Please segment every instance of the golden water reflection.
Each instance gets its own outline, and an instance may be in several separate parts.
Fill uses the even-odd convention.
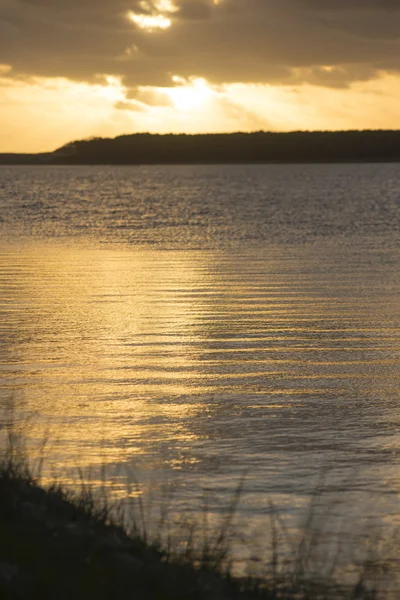
[[[195,371],[196,358],[185,350],[194,338],[195,322],[201,312],[201,299],[183,298],[174,299],[171,291],[184,285],[194,290],[207,281],[207,269],[199,256],[195,261],[181,253],[154,253],[145,250],[129,253],[55,247],[28,247],[16,248],[12,263],[2,261],[2,308],[6,315],[3,325],[3,391],[8,388],[19,400],[19,408],[26,414],[37,413],[38,419],[32,430],[39,436],[42,421],[52,423],[58,440],[65,450],[64,461],[96,461],[96,450],[101,440],[116,441],[131,453],[140,453],[141,437],[168,440],[171,433],[157,420],[193,419],[201,408],[201,404],[190,402],[171,406],[153,401],[160,396],[191,394],[192,382],[203,377]],[[183,426],[178,434],[181,441],[193,439]],[[107,460],[116,460],[110,447],[107,452]],[[145,415],[146,425],[141,425]]]
[[[0,247],[0,400],[4,408],[10,401],[33,447],[47,436],[45,477],[62,476],[68,483],[76,466],[95,469],[106,463],[112,470],[124,466],[142,474],[170,477],[181,473],[185,496],[198,495],[204,487],[216,487],[225,499],[245,471],[251,493],[245,511],[257,514],[267,494],[283,505],[300,506],[314,484],[317,469],[327,462],[344,470],[358,462],[361,488],[377,493],[399,489],[396,460],[400,447],[396,426],[400,425],[398,359],[400,348],[398,321],[399,278],[379,260],[365,262],[361,254],[337,253],[269,248],[251,253],[187,252],[124,248],[95,248],[78,243],[68,246],[52,244],[10,244]],[[114,493],[122,493],[118,477]]]

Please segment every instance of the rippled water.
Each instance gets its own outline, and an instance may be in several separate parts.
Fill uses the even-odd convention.
[[[246,490],[241,510],[247,524],[265,514],[269,497],[290,515],[296,515],[311,494],[321,468],[335,467],[329,481],[353,494],[347,511],[363,509],[364,515],[397,513],[396,494],[400,487],[399,296],[400,171],[397,165],[300,166],[0,168],[0,401],[4,411],[12,405],[19,417],[29,418],[28,435],[33,441],[48,435],[47,459],[55,472],[107,462],[112,469],[124,464],[145,478],[180,481],[179,502],[197,508],[204,488],[216,491],[215,510],[222,510],[244,473]]]

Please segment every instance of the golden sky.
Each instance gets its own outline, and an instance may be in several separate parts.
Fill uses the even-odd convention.
[[[94,136],[111,136],[138,131],[161,132],[218,132],[264,130],[400,128],[400,0],[0,0],[0,152],[30,152],[52,150],[71,140]]]

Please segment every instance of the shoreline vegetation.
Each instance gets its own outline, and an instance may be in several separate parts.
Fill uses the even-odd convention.
[[[25,448],[16,445],[12,436],[0,459],[0,597],[9,600],[84,600],[382,600],[399,597],[394,583],[398,561],[387,557],[383,552],[380,539],[367,534],[369,550],[356,553],[339,545],[332,553],[333,545],[321,544],[325,528],[315,528],[314,512],[323,487],[317,488],[302,531],[291,554],[282,551],[280,535],[284,529],[277,511],[271,506],[268,539],[271,554],[263,561],[262,574],[233,575],[232,541],[234,533],[234,516],[243,491],[240,483],[224,518],[215,532],[208,529],[206,513],[201,524],[187,521],[185,535],[178,538],[162,536],[162,530],[169,530],[168,514],[161,512],[157,535],[149,537],[141,494],[136,495],[128,513],[109,501],[105,490],[99,495],[81,474],[80,482],[75,491],[66,490],[58,483],[45,487],[40,486],[41,460],[35,468],[30,465]]]
[[[313,132],[303,131],[283,133],[266,132],[219,134],[157,134],[141,133],[119,136],[115,138],[93,138],[71,142],[52,152],[33,154],[14,153],[0,154],[0,165],[98,165],[206,164],[333,163],[386,162],[400,162],[400,130],[366,130],[364,131],[327,131]]]

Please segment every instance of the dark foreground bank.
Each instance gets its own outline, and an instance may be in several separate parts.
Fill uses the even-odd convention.
[[[6,459],[0,468],[0,598],[39,600],[102,599],[167,600],[233,600],[237,599],[282,600],[352,599],[369,600],[398,597],[387,592],[390,562],[368,558],[361,564],[350,565],[356,575],[353,583],[341,584],[336,577],[321,576],[314,568],[313,575],[307,574],[307,562],[311,557],[309,543],[312,538],[302,537],[295,553],[295,560],[288,562],[281,557],[275,526],[271,530],[271,558],[264,576],[260,579],[250,578],[234,579],[229,573],[229,552],[225,525],[213,544],[206,544],[200,553],[193,552],[190,535],[181,549],[149,542],[136,526],[128,534],[126,528],[118,524],[106,502],[96,502],[90,490],[83,485],[80,494],[72,495],[55,486],[45,490],[39,487],[25,466]]]
[[[0,164],[69,164],[73,165],[108,164],[134,165],[147,164],[236,164],[269,163],[319,163],[342,162],[400,162],[400,131],[375,131],[312,132],[292,132],[284,133],[266,132],[219,134],[200,134],[196,135],[176,134],[157,135],[145,133],[119,136],[113,139],[97,138],[72,142],[53,152],[37,154],[0,154]]]
[[[243,592],[243,583],[235,582],[221,576],[217,569],[194,568],[188,560],[170,560],[166,553],[151,546],[138,536],[130,536],[119,526],[112,522],[107,508],[95,504],[90,494],[84,491],[78,496],[72,497],[55,487],[45,491],[36,485],[30,478],[11,469],[3,470],[0,476],[0,524],[1,532],[0,555],[0,598],[40,600],[85,599],[136,599],[203,599],[254,598],[257,594]]]

